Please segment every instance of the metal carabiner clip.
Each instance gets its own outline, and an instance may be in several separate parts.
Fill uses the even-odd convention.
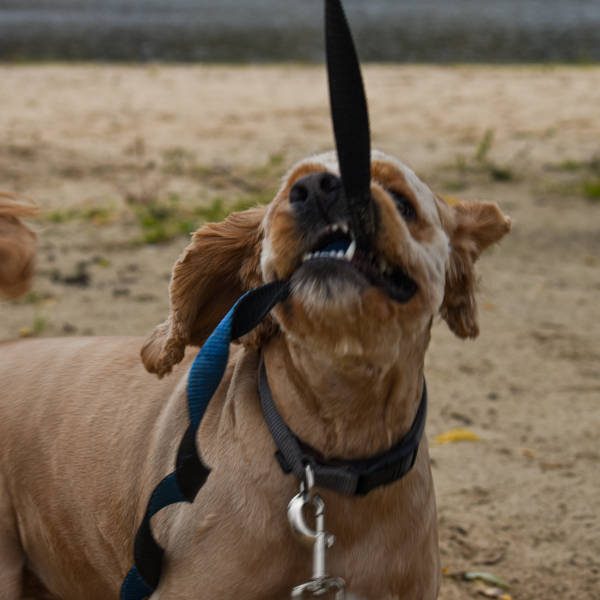
[[[325,511],[325,504],[321,497],[313,492],[314,482],[314,471],[310,465],[306,465],[304,479],[301,483],[299,492],[290,502],[288,506],[288,519],[293,530],[305,543],[313,544],[313,572],[311,581],[295,587],[292,591],[292,598],[302,598],[308,593],[315,598],[336,589],[336,600],[343,600],[345,583],[343,579],[335,577],[328,577],[326,569],[326,551],[334,545],[335,537],[326,531],[324,519]],[[311,529],[305,521],[304,510],[306,506],[310,506],[314,509],[315,529]]]

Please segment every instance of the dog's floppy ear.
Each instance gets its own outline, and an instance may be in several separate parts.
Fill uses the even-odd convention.
[[[446,274],[445,294],[440,313],[452,331],[458,336],[464,338],[477,336],[479,332],[475,294],[476,288],[476,277],[474,264],[484,250],[501,239],[510,230],[511,222],[500,210],[496,204],[484,202],[471,202],[452,201],[448,204],[440,203],[440,212],[444,226],[450,238],[451,250],[449,263]]]
[[[146,341],[141,352],[143,362],[147,370],[161,377],[171,371],[172,367],[183,359],[186,345],[201,345],[243,292],[262,283],[259,265],[262,235],[261,223],[265,212],[265,208],[254,208],[243,212],[233,213],[223,222],[207,224],[194,234],[192,240],[174,266],[170,286],[170,312],[167,320],[158,326]]]
[[[36,235],[20,219],[37,215],[37,210],[35,206],[17,201],[12,195],[0,192],[0,294],[9,298],[15,298],[26,292],[29,287],[34,268],[36,244]]]

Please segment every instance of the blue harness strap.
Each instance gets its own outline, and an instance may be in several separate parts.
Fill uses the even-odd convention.
[[[166,506],[181,502],[192,502],[210,474],[210,468],[201,461],[196,442],[196,433],[210,401],[221,381],[228,362],[230,343],[252,330],[263,320],[273,307],[289,295],[289,283],[277,281],[247,292],[234,305],[207,340],[195,359],[189,372],[187,388],[188,410],[190,422],[178,449],[175,471],[165,477],[156,487],[151,495],[144,517],[136,535],[134,546],[134,565],[127,575],[122,585],[120,595],[121,600],[142,600],[149,597],[157,588],[161,577],[164,550],[156,541],[151,530],[151,518]]]

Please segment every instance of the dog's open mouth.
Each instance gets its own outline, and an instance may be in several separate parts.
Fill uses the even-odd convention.
[[[409,301],[415,294],[418,288],[416,283],[406,272],[403,268],[397,265],[392,265],[382,256],[372,251],[365,251],[358,248],[353,238],[349,228],[346,224],[335,224],[328,227],[319,234],[316,241],[311,250],[302,256],[302,264],[314,270],[320,270],[323,277],[331,273],[334,268],[338,274],[341,269],[346,270],[348,274],[359,274],[368,284],[381,288],[395,301],[404,303]]]

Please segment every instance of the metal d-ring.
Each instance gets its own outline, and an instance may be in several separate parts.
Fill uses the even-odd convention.
[[[314,468],[312,464],[307,461],[304,466],[304,475],[300,487],[300,492],[303,492],[310,496],[312,496],[315,483],[315,477]]]

